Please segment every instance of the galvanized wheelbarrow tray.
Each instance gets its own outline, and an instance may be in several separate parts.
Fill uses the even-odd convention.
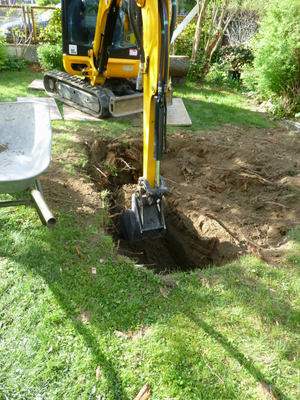
[[[56,221],[49,209],[43,197],[39,176],[48,168],[50,162],[52,135],[50,115],[48,107],[34,103],[23,103],[14,102],[10,103],[0,103],[0,194],[9,194],[26,191],[30,191],[30,198],[26,198],[18,200],[0,202],[0,207],[6,207],[30,204],[35,206],[43,224],[51,226],[55,225]]]

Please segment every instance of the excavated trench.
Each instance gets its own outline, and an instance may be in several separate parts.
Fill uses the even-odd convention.
[[[120,231],[120,226],[118,223],[118,234],[114,236],[119,242],[119,252],[135,260],[138,264],[142,264],[148,268],[152,269],[157,273],[167,273],[178,270],[184,271],[198,268],[202,269],[210,265],[221,265],[237,258],[241,252],[240,248],[230,243],[220,243],[216,237],[200,237],[193,228],[189,229],[185,224],[175,208],[167,203],[165,207],[166,233],[164,237],[136,242],[130,244],[125,241]]]
[[[236,258],[243,252],[242,248],[236,245],[229,240],[220,242],[215,235],[206,234],[202,236],[196,228],[194,221],[182,212],[182,208],[189,199],[188,192],[180,201],[177,197],[176,190],[168,195],[164,202],[164,213],[167,227],[165,237],[144,240],[132,243],[127,243],[124,238],[121,227],[120,216],[125,209],[131,208],[131,196],[135,191],[137,179],[142,174],[142,141],[134,138],[121,143],[115,142],[109,138],[104,139],[96,140],[88,144],[90,165],[88,171],[98,190],[110,190],[110,217],[109,232],[116,240],[119,254],[123,255],[135,260],[136,264],[141,264],[157,273],[167,273],[178,270],[191,270],[197,268],[204,268],[210,265],[221,265]],[[195,209],[193,213],[199,213],[199,209]]]

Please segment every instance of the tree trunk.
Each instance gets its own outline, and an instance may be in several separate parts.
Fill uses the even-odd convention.
[[[178,56],[170,56],[169,63],[169,75],[172,76],[186,76],[188,72],[190,64],[190,61],[188,56],[184,56],[180,55]]]
[[[205,14],[206,10],[209,0],[204,0],[201,6],[198,0],[198,9],[199,7],[198,17],[195,34],[194,38],[192,54],[191,61],[195,62],[197,58],[197,54],[199,49],[201,36],[202,24],[203,18]]]
[[[180,56],[170,56],[169,63],[169,74],[171,78],[172,84],[180,87],[184,87],[185,84],[187,79],[188,69],[189,71],[190,60],[188,56],[184,56],[178,55]]]
[[[230,1],[231,0],[223,0],[223,3],[221,15],[219,19],[218,25],[215,31],[207,43],[205,47],[205,63],[199,72],[202,77],[206,76],[210,69],[212,55],[216,51],[224,31],[227,27],[233,16],[232,12],[228,17],[224,23],[224,21]],[[217,16],[213,16],[214,19]]]

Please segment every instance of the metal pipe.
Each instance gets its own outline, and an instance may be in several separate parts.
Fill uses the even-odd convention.
[[[49,209],[42,195],[38,190],[34,189],[32,189],[30,194],[38,213],[41,220],[43,224],[49,226],[53,226],[56,224],[56,220]]]
[[[35,182],[37,190],[43,195],[43,192],[42,187],[40,182],[40,178],[38,176]]]
[[[37,39],[36,26],[35,19],[34,10],[35,9],[31,8],[31,15],[33,28],[34,42],[37,43]]]
[[[29,199],[26,199],[22,200],[16,200],[0,202],[0,208],[23,205],[33,205],[34,203]]]
[[[160,186],[160,161],[156,161],[156,176],[155,180],[156,180],[155,186],[158,187]]]

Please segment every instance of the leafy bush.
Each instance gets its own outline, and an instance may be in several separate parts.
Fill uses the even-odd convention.
[[[48,70],[57,70],[62,71],[64,70],[63,65],[63,59],[62,42],[60,42],[53,44],[49,43],[45,43],[45,44],[40,46],[37,50],[37,53],[39,62],[43,69]]]
[[[245,83],[251,87],[255,87],[262,97],[266,99],[271,99],[273,112],[280,115],[292,115],[300,111],[300,15],[299,0],[270,0],[265,14],[261,21],[260,30],[253,45],[254,51],[254,66],[255,72],[250,70],[245,75]]]
[[[228,71],[226,66],[218,63],[214,63],[211,67],[209,72],[206,77],[207,80],[217,85],[221,85],[226,83],[228,79]]]
[[[61,9],[58,8],[54,10],[48,24],[45,28],[41,28],[39,38],[47,42],[56,43],[63,41],[62,40],[62,28],[61,13]]]
[[[37,0],[36,3],[36,5],[41,6],[53,6],[61,2],[59,1],[61,0]]]
[[[200,53],[197,58],[196,62],[190,62],[190,65],[188,73],[188,78],[193,81],[197,81],[202,79],[200,72],[202,69],[205,63],[205,60],[201,53]]]
[[[243,90],[244,92],[245,88],[242,85],[242,81],[239,79],[235,79],[235,78],[228,75],[228,69],[225,65],[217,63],[215,63],[211,65],[209,73],[206,76],[206,80],[213,84],[220,86],[224,85],[238,92]]]
[[[242,79],[243,79],[243,83],[249,91],[253,92],[257,92],[257,71],[253,66],[248,66],[243,70],[243,74]]]
[[[232,45],[223,46],[219,51],[220,56],[219,61],[224,65],[233,70],[240,70],[246,65],[251,65],[253,61],[254,57],[252,51],[248,46],[241,44],[236,44]]]
[[[3,35],[2,36],[0,32],[0,71],[4,69],[5,69],[6,59],[7,61],[6,44],[4,42],[5,39]]]
[[[184,30],[177,38],[175,44],[175,54],[178,55],[183,55],[187,56],[191,58],[192,53],[193,41],[195,33],[196,25],[196,21],[192,20],[187,26]]]
[[[22,59],[18,59],[16,56],[10,57],[9,55],[5,63],[3,70],[8,71],[21,71],[26,69],[30,62],[26,60]]]
[[[7,55],[5,50],[5,46],[4,44],[0,44],[0,70],[1,72],[4,68],[5,69],[6,62],[7,58]]]
[[[0,34],[0,71],[21,71],[25,69],[28,66],[29,62],[23,59],[19,59],[15,56],[9,56],[6,51],[6,49],[5,36]]]
[[[54,10],[50,20],[47,26],[43,29],[41,29],[40,38],[48,42],[44,44],[37,49],[37,53],[39,62],[43,69],[48,70],[57,70],[62,71],[64,70],[63,63],[62,36],[61,9]]]

